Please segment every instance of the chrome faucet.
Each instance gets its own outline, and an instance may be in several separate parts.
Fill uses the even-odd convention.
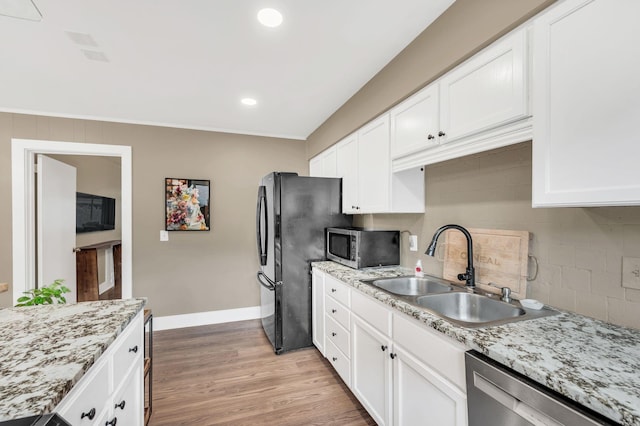
[[[467,240],[467,267],[465,273],[457,276],[458,280],[466,282],[466,287],[475,288],[475,270],[473,264],[473,255],[472,238],[469,232],[464,227],[454,224],[450,224],[441,227],[436,231],[425,253],[430,256],[435,256],[437,241],[441,233],[448,229],[454,229],[458,230],[464,234]]]

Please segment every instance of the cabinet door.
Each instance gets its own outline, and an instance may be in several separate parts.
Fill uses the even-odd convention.
[[[441,113],[441,143],[446,143],[526,117],[528,112],[526,65],[527,32],[522,29],[497,42],[462,65],[444,76],[440,83]]]
[[[352,319],[352,328],[351,332],[352,346],[351,356],[352,362],[352,391],[377,423],[382,426],[391,424],[391,393],[392,389],[391,362],[390,354],[392,349],[391,340],[380,333],[365,322],[354,315]]]
[[[390,115],[390,122],[391,134],[390,138],[392,159],[400,157],[429,147],[438,145],[439,117],[439,109],[438,84],[432,84],[409,98],[391,110]]]
[[[337,144],[336,149],[337,177],[342,178],[342,207],[343,213],[358,213],[358,139],[356,133],[344,139]]]
[[[640,14],[640,2],[632,0],[609,1],[603,0],[567,0],[547,10],[534,21],[534,75],[533,206],[581,206],[640,205],[640,146],[637,135],[637,121],[640,114],[640,57],[637,53],[640,30],[636,20]]]
[[[311,159],[309,163],[309,167],[310,171],[308,175],[316,177],[337,177],[337,166],[336,147],[332,146]]]
[[[312,276],[312,335],[313,343],[324,356],[325,354],[325,347],[324,343],[325,339],[325,324],[324,291],[324,273],[314,270],[313,269]]]
[[[144,423],[144,413],[143,404],[144,398],[142,386],[143,380],[143,373],[141,365],[137,365],[130,373],[121,384],[119,390],[117,390],[113,399],[113,414],[110,419],[117,418],[117,424],[132,426],[142,426]]]
[[[467,426],[467,415],[466,396],[455,386],[410,355],[399,346],[394,346],[394,352],[396,356],[393,361],[393,374],[394,380],[393,395],[394,403],[393,407],[394,419],[394,425],[434,425]]]
[[[322,156],[322,177],[337,177],[337,160],[336,147],[332,146],[325,151]]]
[[[358,131],[358,187],[359,213],[389,212],[389,186],[390,176],[389,135],[389,114],[384,114]]]
[[[309,162],[309,176],[316,177],[322,177],[323,171],[323,166],[321,154],[318,154],[318,155],[312,158]]]

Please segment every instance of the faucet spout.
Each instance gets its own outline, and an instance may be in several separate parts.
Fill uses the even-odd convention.
[[[438,239],[441,233],[448,229],[455,229],[461,232],[465,235],[467,242],[467,267],[464,274],[458,274],[458,279],[461,281],[465,281],[465,285],[472,288],[475,288],[475,270],[473,264],[473,249],[472,238],[469,232],[464,227],[453,224],[449,224],[441,227],[435,232],[431,242],[425,252],[426,255],[435,256],[435,252]]]

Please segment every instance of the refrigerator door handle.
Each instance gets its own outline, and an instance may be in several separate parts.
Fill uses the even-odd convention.
[[[267,263],[268,235],[268,220],[266,192],[266,186],[259,186],[257,203],[256,214],[256,221],[257,243],[260,261],[260,265],[265,266]],[[264,239],[263,241],[261,226],[261,220],[264,216]]]
[[[274,291],[276,287],[276,286],[281,285],[281,282],[275,282],[271,280],[268,276],[261,271],[257,272],[257,278],[259,282],[262,286],[266,288],[270,291]]]

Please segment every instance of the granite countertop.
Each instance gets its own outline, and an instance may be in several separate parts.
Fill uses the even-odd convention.
[[[87,302],[65,305],[48,305],[0,309],[0,421],[48,413],[52,411],[143,307],[146,303],[146,299],[130,299]]]
[[[625,425],[640,425],[640,331],[614,325],[573,313],[561,311],[558,315],[490,327],[472,329],[459,327],[420,308],[409,304],[359,280],[412,274],[411,270],[400,268],[375,268],[356,270],[331,262],[313,262],[313,267],[323,271],[359,290],[422,322],[426,325],[501,363],[608,418]]]

